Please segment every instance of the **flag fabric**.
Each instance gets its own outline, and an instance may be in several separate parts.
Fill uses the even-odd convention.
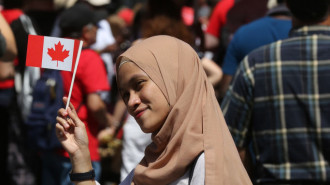
[[[74,65],[76,61],[80,41],[78,40],[60,38],[44,36],[33,35],[29,35],[28,39],[28,43],[26,61],[26,66],[39,67],[44,68],[55,69],[59,70],[72,71]]]

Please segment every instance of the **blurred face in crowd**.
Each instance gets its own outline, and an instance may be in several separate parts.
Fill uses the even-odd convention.
[[[87,42],[85,43],[89,45],[87,46],[89,46],[95,43],[96,41],[96,37],[97,29],[98,29],[96,25],[92,24],[87,24],[89,25],[84,26],[83,30],[83,34],[84,42]]]
[[[141,128],[143,132],[148,133],[157,133],[163,124],[170,110],[169,105],[165,97],[157,85],[151,80],[147,74],[138,67],[135,63],[131,62],[127,62],[122,64],[119,68],[118,73],[118,83],[119,91],[128,109],[128,111],[135,119]]]

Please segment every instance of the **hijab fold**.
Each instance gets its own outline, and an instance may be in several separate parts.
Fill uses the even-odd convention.
[[[135,169],[133,182],[137,185],[164,185],[172,182],[183,176],[188,169],[190,165],[201,152],[205,152],[205,185],[239,185],[252,184],[240,160],[237,150],[227,127],[218,103],[215,97],[213,87],[208,81],[197,54],[190,46],[182,41],[170,36],[154,36],[136,44],[121,55],[117,60],[116,64],[117,72],[119,64],[123,57],[127,58],[133,62],[147,74],[160,89],[169,103],[171,109],[166,119],[159,132],[152,137],[153,141],[145,150],[145,155],[140,163]]]

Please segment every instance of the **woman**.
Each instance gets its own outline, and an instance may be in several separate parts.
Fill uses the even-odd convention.
[[[138,43],[129,49],[118,58],[116,64],[119,91],[131,115],[135,118],[142,130],[147,133],[152,133],[152,143],[146,148],[144,158],[121,184],[153,185],[172,184],[242,185],[251,184],[247,174],[241,162],[236,148],[229,132],[214,94],[213,87],[208,81],[197,54],[189,45],[175,38],[168,36],[154,36]],[[69,152],[73,165],[73,173],[81,173],[91,170],[90,162],[88,158],[87,139],[81,136],[85,135],[83,126],[75,114],[72,105],[69,110],[60,109],[58,118],[57,134],[64,148]],[[76,184],[93,184],[93,181],[81,181]],[[67,115],[73,119],[64,119]]]

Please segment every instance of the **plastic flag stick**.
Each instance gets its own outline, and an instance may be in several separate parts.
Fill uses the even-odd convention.
[[[71,83],[69,92],[68,96],[68,100],[66,106],[65,110],[66,109],[67,110],[69,106],[70,102],[70,100],[72,92],[74,81],[77,69],[77,68],[79,61],[82,47],[83,43],[83,41],[80,41],[78,52],[77,56],[74,70]]]

